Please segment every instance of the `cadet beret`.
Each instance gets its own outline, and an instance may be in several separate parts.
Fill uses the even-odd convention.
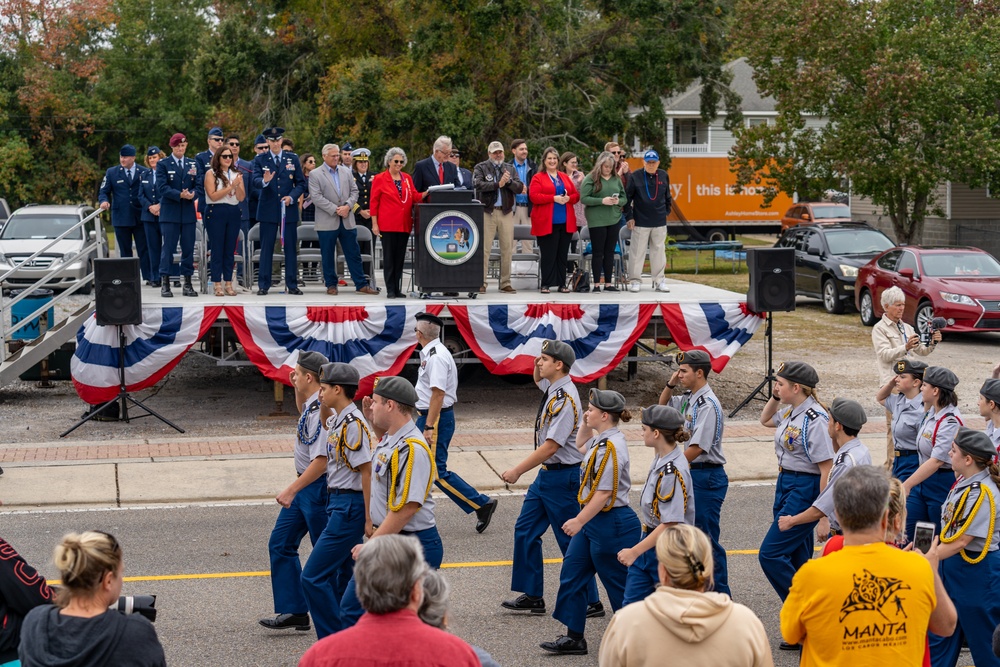
[[[505,146],[499,141],[492,141],[488,146],[488,153],[492,153],[498,151],[503,151]]]
[[[621,394],[615,391],[592,388],[589,394],[589,401],[591,405],[603,411],[619,413],[625,409],[625,399]]]
[[[989,436],[982,432],[961,426],[954,438],[954,444],[964,452],[969,455],[982,459],[991,460],[997,455],[997,449],[993,444]]]
[[[860,431],[862,426],[867,422],[867,416],[861,404],[856,401],[837,396],[832,403],[830,409],[830,414],[833,419],[845,427],[855,431]]]
[[[265,136],[262,134],[258,134],[256,138],[254,143],[256,144],[260,144],[265,142],[266,140]]]
[[[340,145],[341,151],[353,151],[354,149],[349,140]]]
[[[314,373],[319,376],[322,366],[330,361],[322,354],[314,351],[307,351],[299,353],[297,364],[306,370]]]
[[[177,146],[186,140],[185,134],[180,133],[176,133],[170,137],[168,144],[171,148]]]
[[[987,400],[995,402],[998,405],[1000,405],[1000,379],[987,379],[984,383],[980,391],[981,395],[985,397]]]
[[[364,148],[360,148],[352,151],[352,158],[356,161],[369,161],[371,153],[370,149]]]
[[[265,129],[262,134],[268,140],[278,140],[282,138],[284,132],[284,128],[278,127],[271,127]]]
[[[818,375],[814,368],[805,362],[795,361],[790,361],[781,363],[776,374],[781,377],[791,382],[812,388],[815,388],[819,381]]]
[[[359,372],[352,365],[341,362],[330,362],[322,365],[320,375],[320,382],[324,384],[335,385],[342,385],[355,386],[359,385],[360,379]]]
[[[694,366],[701,365],[711,365],[711,358],[707,353],[701,350],[692,350],[685,352],[681,352],[676,355],[676,362],[679,364],[685,364]]]
[[[445,326],[443,320],[439,317],[435,315],[425,312],[420,312],[415,315],[415,319],[418,321],[427,321],[437,325],[437,326],[441,327]]]
[[[222,129],[216,126],[210,129],[208,133],[208,137],[220,137],[220,138],[224,136]]]
[[[893,367],[896,374],[910,374],[922,378],[928,366],[925,362],[905,358],[896,362]]]
[[[399,376],[384,376],[376,379],[373,390],[374,394],[407,406],[414,407],[417,401],[417,394],[412,384],[404,378]]]
[[[132,144],[127,144],[122,146],[120,150],[120,156],[125,157],[129,156],[134,157],[136,154],[136,149]]]
[[[959,380],[956,374],[944,367],[933,366],[926,369],[923,376],[923,381],[932,385],[943,389],[952,390],[959,384]]]
[[[543,340],[541,348],[541,353],[563,362],[567,371],[572,367],[576,360],[575,353],[570,345],[562,341],[556,340]]]
[[[667,406],[659,405],[655,405],[643,409],[641,417],[642,423],[652,428],[667,430],[675,430],[684,426],[684,418],[677,409]]]
[[[156,156],[162,152],[158,146],[153,145],[148,148],[146,154],[147,157]]]

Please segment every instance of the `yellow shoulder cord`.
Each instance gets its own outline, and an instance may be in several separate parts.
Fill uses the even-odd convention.
[[[675,484],[671,486],[670,493],[662,497],[659,492],[661,482],[665,474],[664,470],[660,471],[654,491],[654,496],[652,504],[652,514],[659,524],[660,517],[659,502],[669,502],[673,498],[676,488],[676,482],[680,482],[682,492],[684,513],[686,513],[688,495],[685,483],[679,469],[674,467]]]
[[[597,485],[604,472],[610,458],[613,465],[613,484],[614,492],[606,505],[602,508],[601,512],[607,512],[612,508],[616,499],[619,481],[619,474],[616,450],[611,440],[605,439],[594,447],[589,460],[586,465],[578,494],[578,501],[581,506],[587,505],[594,496],[597,490]],[[594,469],[600,444],[606,445],[606,453],[596,471]],[[589,482],[591,486],[589,494],[584,498],[583,493]]]
[[[963,559],[970,564],[976,564],[982,561],[986,556],[993,536],[996,516],[995,500],[990,492],[985,486],[980,484],[979,488],[980,493],[964,523],[953,536],[946,536],[964,510],[969,495],[973,487],[969,487],[964,491],[952,516],[946,524],[940,536],[940,542],[947,544],[952,543],[962,536],[981,507],[984,496],[988,498],[990,507],[989,529],[982,552],[977,558],[973,559],[968,556],[964,548],[960,551]]]
[[[405,506],[408,497],[414,461],[413,450],[414,446],[420,446],[427,452],[431,465],[431,470],[424,496],[424,502],[429,495],[433,481],[436,477],[434,459],[428,446],[422,440],[415,438],[407,438],[403,441],[410,447],[410,453],[407,460],[404,481],[403,490],[398,502],[396,502],[396,485],[398,480],[399,464],[399,448],[394,449],[390,460],[391,480],[387,502],[387,509],[392,512],[398,512]]]
[[[578,424],[579,420],[578,410],[572,397],[564,393],[563,400],[557,408],[554,405],[559,395],[554,396],[549,402],[546,407],[546,413],[542,421],[543,424],[550,423],[552,419],[562,411],[568,401],[572,408],[574,417],[574,425]]]
[[[351,451],[358,451],[361,447],[363,441],[366,436],[371,443],[371,435],[367,428],[361,420],[355,419],[347,419],[341,428],[340,433],[335,447],[337,459],[343,461],[346,466],[353,472],[358,472],[358,468],[351,465],[345,452],[345,448]],[[351,422],[358,424],[358,440],[352,447],[347,441],[347,432]]]

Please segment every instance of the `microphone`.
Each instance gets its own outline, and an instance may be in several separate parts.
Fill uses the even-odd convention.
[[[950,325],[954,324],[954,319],[946,319],[942,317],[935,317],[932,319],[931,328],[934,330],[938,330],[943,329]]]

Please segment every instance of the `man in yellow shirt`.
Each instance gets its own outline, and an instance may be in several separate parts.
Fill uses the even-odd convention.
[[[949,637],[956,627],[957,613],[938,576],[937,537],[927,555],[900,550],[883,542],[887,526],[889,485],[886,473],[872,466],[859,466],[850,469],[839,478],[833,492],[834,510],[844,534],[844,546],[842,550],[807,563],[795,574],[789,595],[781,611],[781,632],[786,643],[802,643],[801,667],[843,665],[855,666],[922,665],[927,630]]]

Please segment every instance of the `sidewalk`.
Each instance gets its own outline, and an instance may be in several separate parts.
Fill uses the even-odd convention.
[[[120,507],[164,503],[270,500],[288,484],[293,473],[290,451],[293,426],[290,421],[288,437],[187,438],[179,436],[161,440],[58,442],[6,447],[0,448],[0,464],[6,473],[0,477],[0,498],[4,510],[74,507]],[[450,447],[449,467],[482,492],[523,491],[532,482],[538,470],[525,474],[516,485],[506,485],[498,475],[522,459],[532,447],[532,429],[526,428],[502,430],[462,430],[461,422]],[[724,449],[728,462],[726,468],[731,482],[773,481],[777,475],[772,430],[750,421],[727,422]],[[641,485],[652,459],[652,451],[641,444],[640,426],[633,422],[622,428],[629,443],[633,485]],[[874,419],[867,424],[861,436],[877,465],[885,461],[885,419]]]

